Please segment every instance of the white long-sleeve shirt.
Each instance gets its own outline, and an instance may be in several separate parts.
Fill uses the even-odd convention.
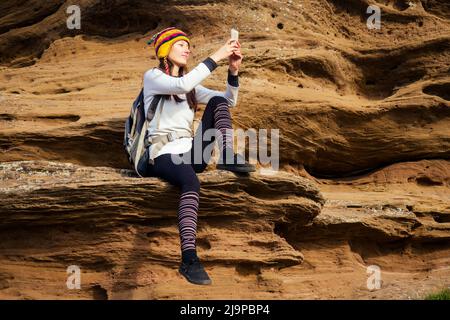
[[[172,95],[176,95],[185,101],[178,103],[172,98],[164,101],[163,111],[160,114],[161,98],[152,121],[149,123],[148,132],[150,136],[165,134],[174,130],[180,130],[192,134],[192,126],[194,118],[194,111],[190,108],[186,98],[186,94],[195,88],[195,96],[199,104],[207,104],[210,99],[214,96],[221,96],[227,99],[230,107],[236,106],[238,95],[238,76],[234,76],[228,73],[227,86],[225,92],[209,89],[199,84],[206,79],[217,66],[211,58],[207,58],[193,69],[182,77],[174,77],[168,75],[156,67],[145,72],[144,77],[144,103],[145,115],[147,115],[148,109],[155,95],[161,94]],[[192,145],[192,138],[179,138],[164,145],[156,155],[156,157],[163,154],[170,153],[180,154],[189,151]],[[159,129],[156,130],[157,120],[160,115]]]

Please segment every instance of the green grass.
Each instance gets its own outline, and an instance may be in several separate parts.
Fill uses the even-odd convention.
[[[425,300],[450,300],[450,290],[449,288],[445,288],[447,289],[444,289],[439,292],[427,295],[425,298]]]

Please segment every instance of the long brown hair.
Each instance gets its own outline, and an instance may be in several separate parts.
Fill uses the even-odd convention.
[[[195,95],[195,88],[186,94],[186,99],[188,103],[190,108],[196,112],[197,108],[197,103],[198,105]],[[160,62],[158,68],[165,73],[166,73],[166,61],[168,66],[169,74],[170,75],[172,74],[173,66],[174,66],[172,62],[168,59],[160,58],[159,61]],[[181,98],[177,95],[163,95],[162,97],[167,100],[168,100],[173,96],[175,100],[178,103],[186,100]],[[188,70],[186,66],[182,67],[179,67],[179,70],[178,77],[184,76],[183,75],[188,72]]]

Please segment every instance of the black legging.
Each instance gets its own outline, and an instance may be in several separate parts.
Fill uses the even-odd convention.
[[[208,139],[203,140],[205,131],[209,129],[216,129],[220,131],[218,138],[222,153],[227,148],[232,148],[232,137],[231,133],[232,125],[228,102],[224,97],[216,96],[209,100],[201,120],[201,124],[193,138],[191,150],[183,154],[164,154],[155,158],[153,166],[148,163],[149,150],[147,149],[138,166],[139,173],[143,176],[150,177],[159,177],[180,188],[181,192],[178,210],[178,225],[180,234],[181,250],[183,258],[196,255],[196,240],[197,218],[199,203],[199,197],[200,183],[196,174],[204,171],[207,166],[211,156],[208,151],[203,159],[203,154],[206,147],[215,141],[215,136],[213,135]],[[190,159],[190,163],[182,163],[181,158]],[[194,144],[203,146],[195,151]],[[176,164],[172,161],[172,157],[177,158]],[[196,163],[194,160],[198,161],[201,157],[201,163]],[[197,152],[201,152],[201,155],[195,156]]]

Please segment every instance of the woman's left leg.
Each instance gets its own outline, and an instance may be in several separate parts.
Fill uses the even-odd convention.
[[[215,138],[217,135],[220,153],[218,169],[242,173],[255,171],[255,166],[247,162],[244,157],[239,154],[235,154],[233,148],[233,133],[231,117],[228,100],[223,97],[219,96],[215,96],[209,100],[201,120],[201,123],[193,139],[190,154],[184,155],[192,162],[190,162],[196,173],[202,172],[206,169],[211,157],[214,145]]]

